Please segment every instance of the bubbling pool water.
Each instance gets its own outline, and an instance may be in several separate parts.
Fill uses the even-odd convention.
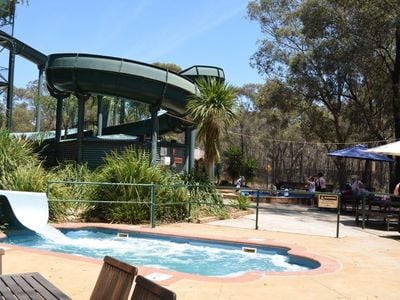
[[[248,253],[243,251],[240,245],[224,243],[212,243],[204,241],[182,238],[168,238],[158,236],[156,239],[153,235],[135,234],[129,233],[127,237],[119,238],[116,232],[101,230],[88,230],[68,231],[64,235],[49,228],[49,232],[42,232],[41,236],[29,235],[18,235],[9,237],[3,242],[24,246],[102,259],[106,255],[112,256],[137,266],[149,266],[208,276],[237,276],[250,271],[304,271],[316,266],[304,264],[293,264],[288,256],[280,249],[257,247],[256,253]]]

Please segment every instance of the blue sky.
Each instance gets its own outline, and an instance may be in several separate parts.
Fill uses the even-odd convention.
[[[17,6],[14,36],[45,54],[75,52],[114,56],[141,61],[148,63],[158,62],[175,63],[183,68],[198,64],[218,66],[224,69],[227,81],[237,87],[247,83],[259,83],[264,81],[249,64],[250,57],[257,50],[257,41],[262,38],[258,24],[249,20],[246,13],[247,0],[96,0],[30,0],[28,6]],[[16,87],[25,87],[28,82],[37,78],[37,67],[19,57],[16,62],[15,81]]]

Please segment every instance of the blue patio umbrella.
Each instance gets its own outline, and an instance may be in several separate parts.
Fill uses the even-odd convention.
[[[358,159],[369,160],[378,161],[393,162],[393,159],[390,158],[384,155],[368,152],[365,151],[369,148],[365,147],[367,146],[361,145],[360,144],[355,146],[338,150],[329,153],[326,155],[338,157],[353,158]]]

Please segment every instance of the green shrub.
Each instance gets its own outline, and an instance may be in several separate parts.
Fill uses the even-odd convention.
[[[242,172],[248,182],[252,182],[255,176],[258,169],[258,161],[252,158],[246,158],[243,162],[242,168]]]
[[[156,209],[155,213],[158,221],[173,221],[185,219],[187,212],[187,205],[182,204],[170,205],[164,205],[167,203],[183,203],[188,201],[188,191],[178,176],[173,174],[167,169],[156,166],[151,166],[148,153],[141,151],[136,151],[132,148],[128,148],[122,153],[114,152],[106,156],[104,165],[98,169],[98,174],[97,181],[103,182],[137,184],[133,186],[121,185],[106,186],[102,185],[96,186],[95,190],[97,200],[104,201],[112,201],[115,203],[109,204],[96,204],[94,209],[91,214],[91,217],[96,216],[112,222],[122,222],[135,224],[150,220],[151,184],[158,186],[155,190]],[[123,201],[128,201],[131,203],[118,203]]]
[[[93,185],[72,183],[65,183],[62,181],[83,182],[91,182],[94,176],[85,163],[81,165],[74,162],[62,164],[52,170],[51,175],[51,181],[58,181],[49,185],[49,196],[50,218],[55,221],[74,221],[83,219],[90,209],[92,209],[93,204],[77,201],[88,200],[93,200],[94,189]]]
[[[45,173],[40,164],[38,157],[33,152],[33,147],[32,143],[26,140],[14,138],[6,131],[2,130],[0,133],[0,189],[20,190],[27,191],[37,191],[41,192],[45,191],[45,186],[42,185],[43,177],[45,177]]]
[[[250,204],[250,203],[247,197],[243,195],[240,195],[235,199],[231,201],[231,202],[233,206],[234,207],[241,210],[245,210],[249,208]]]
[[[32,161],[25,165],[16,167],[14,171],[6,174],[2,178],[2,182],[1,184],[3,189],[19,191],[46,192],[47,182],[49,175],[43,167],[38,162]]]
[[[227,212],[223,204],[223,199],[221,195],[217,190],[214,183],[211,182],[207,177],[203,176],[196,175],[195,173],[190,173],[182,175],[182,179],[185,184],[188,188],[190,197],[191,207],[191,218],[197,218],[205,216],[216,215],[221,216],[225,216]]]

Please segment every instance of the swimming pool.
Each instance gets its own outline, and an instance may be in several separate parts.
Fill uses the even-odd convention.
[[[287,255],[286,249],[225,242],[211,242],[206,240],[158,235],[136,232],[120,231],[96,228],[86,228],[82,230],[63,230],[64,234],[47,239],[31,232],[11,234],[0,242],[14,245],[102,259],[107,254],[137,266],[144,266],[214,277],[235,277],[251,271],[279,272],[302,271],[318,268],[320,264],[313,260]]]

